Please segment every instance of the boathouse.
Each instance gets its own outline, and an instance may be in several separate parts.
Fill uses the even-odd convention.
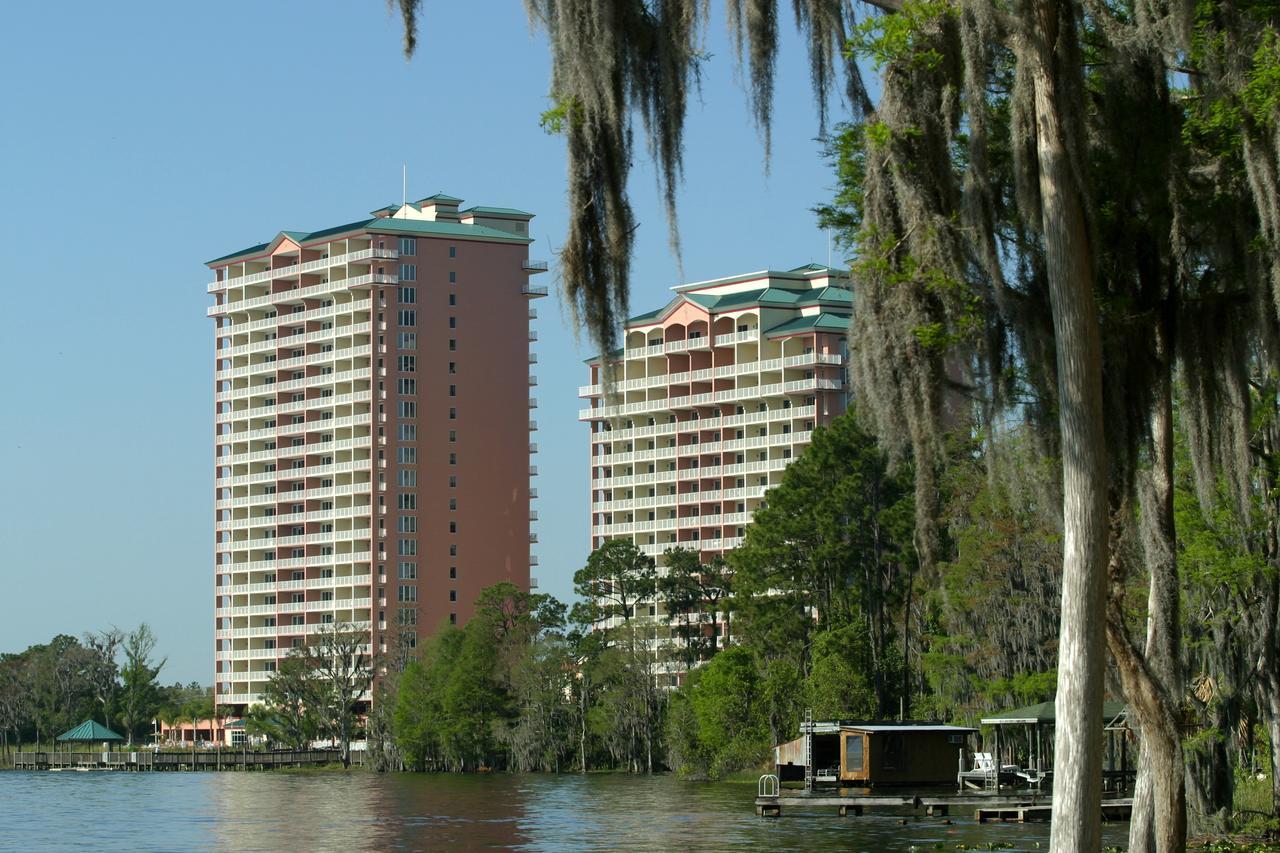
[[[817,721],[801,723],[801,737],[774,747],[778,778],[783,781],[805,781],[807,787],[817,784],[874,787],[954,784],[962,755],[976,729],[929,722],[896,722]]]

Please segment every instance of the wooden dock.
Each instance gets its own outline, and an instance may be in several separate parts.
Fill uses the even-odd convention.
[[[980,808],[975,811],[975,819],[979,822],[1026,822],[1041,821],[1048,822],[1051,818],[1052,804],[1044,804]],[[1132,798],[1102,801],[1102,817],[1104,821],[1128,820],[1131,816],[1132,808]]]
[[[974,819],[980,822],[997,821],[1011,822],[1048,821],[1051,816],[1051,798],[1047,795],[1002,795],[973,793],[912,795],[869,794],[844,795],[775,789],[773,793],[762,791],[755,801],[756,815],[780,817],[784,808],[805,810],[832,809],[840,816],[861,816],[867,810],[898,810],[923,811],[926,816],[946,817],[956,810],[973,808]],[[1128,820],[1132,809],[1132,799],[1105,800],[1102,806],[1103,820]]]
[[[1048,802],[1047,797],[1037,797],[984,794],[956,794],[902,795],[878,794],[842,795],[823,793],[806,793],[799,791],[780,791],[775,795],[757,796],[756,801],[757,814],[763,816],[779,816],[783,809],[806,809],[835,808],[840,816],[863,814],[865,810],[894,809],[924,810],[927,816],[947,817],[953,809],[1029,806]]]
[[[78,771],[233,771],[266,770],[275,768],[321,766],[340,761],[339,752],[332,750],[273,751],[227,750],[206,750],[75,752],[15,752],[13,768],[19,770]]]

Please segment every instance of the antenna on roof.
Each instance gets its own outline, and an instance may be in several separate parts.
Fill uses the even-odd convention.
[[[827,229],[828,243],[828,258],[827,267],[831,269],[832,259],[832,233],[830,229]]]
[[[407,203],[407,164],[402,164],[402,207]]]

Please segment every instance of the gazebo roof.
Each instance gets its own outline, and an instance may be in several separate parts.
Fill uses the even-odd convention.
[[[122,742],[125,738],[93,720],[88,720],[55,738],[60,742],[101,742],[105,741]]]
[[[1056,720],[1055,702],[1048,701],[1037,704],[992,715],[981,719],[981,725],[1010,725],[1021,724],[1025,725],[1054,724]],[[1121,702],[1103,702],[1103,723],[1109,724],[1124,712],[1126,705]]]

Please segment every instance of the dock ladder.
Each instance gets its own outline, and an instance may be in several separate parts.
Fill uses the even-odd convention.
[[[812,739],[813,733],[813,713],[811,708],[806,708],[803,727],[804,737],[804,755],[805,775],[804,782],[806,791],[812,791],[814,782],[813,749]]]

